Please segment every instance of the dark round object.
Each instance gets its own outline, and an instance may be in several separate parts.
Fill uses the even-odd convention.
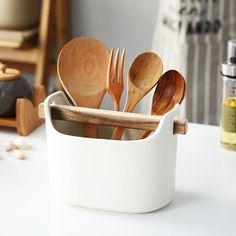
[[[18,78],[13,80],[9,80],[3,81],[5,80],[0,81],[0,117],[11,117],[15,116],[16,112],[16,102],[17,98],[26,98],[31,99],[32,95],[32,88],[28,81],[22,76]]]

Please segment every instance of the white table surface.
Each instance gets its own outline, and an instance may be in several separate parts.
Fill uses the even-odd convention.
[[[122,214],[74,207],[50,200],[48,177],[45,129],[43,125],[24,140],[34,147],[26,153],[27,157],[24,161],[16,160],[13,156],[0,152],[0,236],[6,236],[10,235],[39,236],[55,235],[59,236],[64,235],[69,236],[78,235],[85,236],[90,235],[113,236],[120,235],[125,236],[158,235],[163,236],[167,235],[196,236],[206,235],[211,236],[236,236],[236,152],[223,151],[219,144],[219,127],[190,124],[187,136],[179,135],[176,177],[176,192],[174,201],[167,206],[157,211],[146,214]],[[18,136],[12,130],[0,128],[0,141],[13,140]]]

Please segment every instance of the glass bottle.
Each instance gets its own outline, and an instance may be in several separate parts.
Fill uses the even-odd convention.
[[[236,40],[228,40],[228,46],[227,61],[224,63],[222,63],[221,73],[222,75],[222,91],[221,112],[221,119],[220,123],[221,129],[221,144],[224,148],[232,151],[236,151]]]

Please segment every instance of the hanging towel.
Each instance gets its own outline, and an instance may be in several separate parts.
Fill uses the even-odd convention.
[[[166,0],[159,2],[159,6],[153,40],[152,50],[161,56],[164,66],[164,70],[175,69],[179,71],[184,75],[187,85],[186,95],[182,112],[191,122],[210,124],[214,125],[219,124],[219,120],[221,93],[220,66],[226,57],[226,51],[227,41],[235,36],[236,20],[236,0]]]

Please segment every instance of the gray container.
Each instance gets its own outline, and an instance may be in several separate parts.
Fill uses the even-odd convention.
[[[32,86],[27,81],[21,74],[19,70],[8,68],[2,64],[0,64],[0,117],[11,117],[15,116],[16,112],[16,102],[17,98],[29,98],[29,100],[32,96]]]

